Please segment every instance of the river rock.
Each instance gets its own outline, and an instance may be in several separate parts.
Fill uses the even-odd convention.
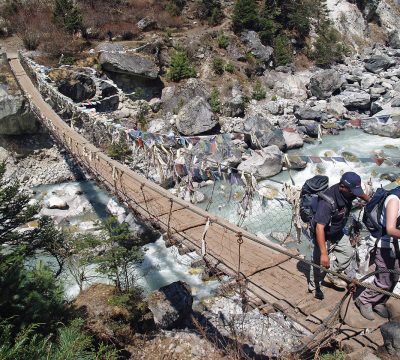
[[[208,102],[204,98],[200,97],[196,97],[185,105],[179,112],[176,119],[176,126],[179,132],[185,135],[195,135],[203,133],[212,129],[218,124],[217,120],[214,115]]]
[[[284,105],[282,102],[278,101],[269,101],[265,106],[266,110],[267,110],[273,115],[282,115],[284,112]]]
[[[53,209],[66,210],[70,207],[69,206],[66,202],[66,201],[58,197],[54,196],[52,197],[50,197],[47,201],[47,208],[49,209]]]
[[[71,78],[62,80],[59,84],[58,89],[62,94],[70,98],[75,102],[80,102],[92,98],[96,93],[96,87],[94,82],[92,78],[84,74],[73,74]]]
[[[255,177],[261,179],[273,176],[279,173],[282,168],[282,164],[283,154],[276,145],[272,145],[262,149],[253,151],[251,156],[240,164],[239,163],[238,170],[243,171],[250,173],[253,173]]]
[[[385,350],[386,348],[387,353],[400,359],[400,321],[391,321],[382,325],[380,329],[384,342]]]
[[[317,73],[311,77],[309,86],[311,93],[319,99],[326,99],[330,97],[334,93],[340,90],[345,81],[341,74],[335,70],[331,69],[328,70],[324,70]]]
[[[99,60],[101,65],[104,70],[112,72],[119,73],[127,74],[133,76],[141,77],[149,79],[157,79],[159,71],[159,67],[149,58],[144,55],[136,53],[127,53],[107,52],[103,51],[105,52],[101,52]]]
[[[395,49],[400,49],[400,34],[399,30],[394,30],[389,34],[388,43],[389,46]]]
[[[296,106],[295,108],[294,106],[294,114],[298,119],[313,120],[320,122],[320,121],[324,120],[328,119],[327,118],[326,114],[325,114],[320,111],[313,110],[313,109],[307,106],[301,107]]]
[[[371,100],[371,99],[370,95],[364,92],[358,92],[346,90],[336,97],[336,99],[340,99],[348,110],[366,110],[370,108]]]
[[[400,107],[400,97],[397,97],[393,99],[391,103],[391,107]]]
[[[299,130],[304,130],[304,133],[309,136],[313,138],[319,137],[318,136],[318,129],[319,125],[316,121],[310,120],[300,120],[299,123]]]
[[[246,31],[242,33],[241,40],[243,43],[247,45],[250,51],[254,56],[256,58],[262,61],[267,64],[270,60],[273,53],[273,47],[263,45],[256,31]]]
[[[244,133],[249,135],[247,137],[251,144],[253,148],[265,147],[271,145],[276,145],[282,150],[286,148],[286,143],[283,134],[282,130],[276,128],[261,114],[257,113],[256,115],[250,116],[245,120],[244,125]]]
[[[155,324],[162,329],[171,329],[182,326],[184,322],[190,314],[192,310],[193,299],[191,295],[191,291],[189,285],[182,281],[178,281],[163,287],[151,294],[148,299],[148,307],[153,315]]]
[[[392,66],[395,65],[396,62],[389,57],[385,55],[374,55],[364,60],[364,63],[365,69],[373,73],[379,73],[386,70]]]
[[[373,86],[376,82],[377,81],[377,77],[375,75],[368,73],[364,73],[361,80],[361,88],[364,90],[366,90]]]
[[[376,117],[363,120],[361,120],[361,126],[364,131],[368,133],[378,135],[385,136],[393,138],[400,138],[400,115],[393,115],[385,122],[377,118],[377,117],[388,114],[386,110],[376,114]]]
[[[301,148],[302,147],[304,143],[303,139],[300,134],[296,131],[295,130],[291,131],[283,129],[283,135],[286,145],[287,149]]]

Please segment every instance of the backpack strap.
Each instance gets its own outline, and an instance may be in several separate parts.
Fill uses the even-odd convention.
[[[332,220],[332,216],[336,213],[337,209],[337,206],[333,198],[329,196],[322,192],[320,192],[319,194],[318,192],[318,197],[325,201],[329,204],[331,208],[331,212],[329,225],[330,225]]]

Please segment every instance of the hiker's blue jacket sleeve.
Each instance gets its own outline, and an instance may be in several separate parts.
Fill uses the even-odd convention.
[[[325,201],[319,201],[318,204],[316,214],[315,212],[314,222],[318,224],[326,225],[330,223],[331,217],[331,208],[329,204]]]

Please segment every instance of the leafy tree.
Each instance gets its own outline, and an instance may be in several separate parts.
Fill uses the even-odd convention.
[[[266,96],[266,91],[259,80],[258,79],[253,87],[252,98],[256,100],[261,100],[265,98]]]
[[[126,292],[133,288],[135,284],[135,277],[132,268],[132,264],[143,261],[143,251],[141,247],[141,243],[130,230],[127,223],[119,224],[115,217],[109,217],[101,222],[99,227],[101,234],[98,239],[98,245],[102,244],[106,246],[105,250],[94,258],[94,262],[98,265],[98,271],[103,274],[107,275],[114,283],[119,292]]]
[[[240,32],[246,29],[252,30],[256,30],[258,25],[258,20],[257,5],[255,0],[236,0],[234,7],[232,16],[233,28],[234,32]]]
[[[66,30],[72,33],[83,29],[82,22],[82,15],[79,9],[75,4],[73,0],[55,0],[55,3],[53,13],[54,20],[59,24],[63,26]]]
[[[274,42],[274,50],[273,54],[274,62],[275,66],[284,65],[286,65],[292,61],[292,47],[290,41],[287,36],[283,34],[284,35],[281,35],[277,36]]]
[[[182,47],[178,47],[173,55],[172,55],[169,69],[167,73],[167,79],[177,82],[183,79],[187,78],[196,77],[196,72],[194,68],[191,64],[188,57],[187,53]]]
[[[210,95],[210,103],[212,111],[216,113],[220,113],[221,109],[220,93],[217,88],[214,87]]]

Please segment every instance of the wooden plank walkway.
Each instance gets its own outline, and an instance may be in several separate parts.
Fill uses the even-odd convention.
[[[345,293],[328,288],[324,289],[325,299],[321,301],[314,298],[307,290],[306,272],[307,268],[305,264],[260,243],[255,236],[221,218],[211,215],[205,211],[172,195],[166,190],[142,177],[123,165],[108,157],[65,123],[44,100],[25,71],[16,55],[12,53],[9,57],[9,64],[21,88],[29,100],[32,108],[56,139],[74,156],[78,163],[93,174],[113,192],[117,194],[131,209],[141,216],[168,233],[177,241],[183,241],[193,249],[200,251],[202,245],[206,245],[208,257],[222,266],[227,273],[234,274],[240,273],[246,280],[248,290],[265,302],[284,312],[311,332],[316,331],[321,323],[340,300]],[[379,333],[375,331],[380,324],[372,323],[368,326],[371,333],[366,337],[358,335],[366,330],[347,326],[338,329],[337,337],[348,350],[355,350],[362,346],[374,348],[383,343]],[[204,234],[205,225],[207,220],[211,221],[208,231]]]

